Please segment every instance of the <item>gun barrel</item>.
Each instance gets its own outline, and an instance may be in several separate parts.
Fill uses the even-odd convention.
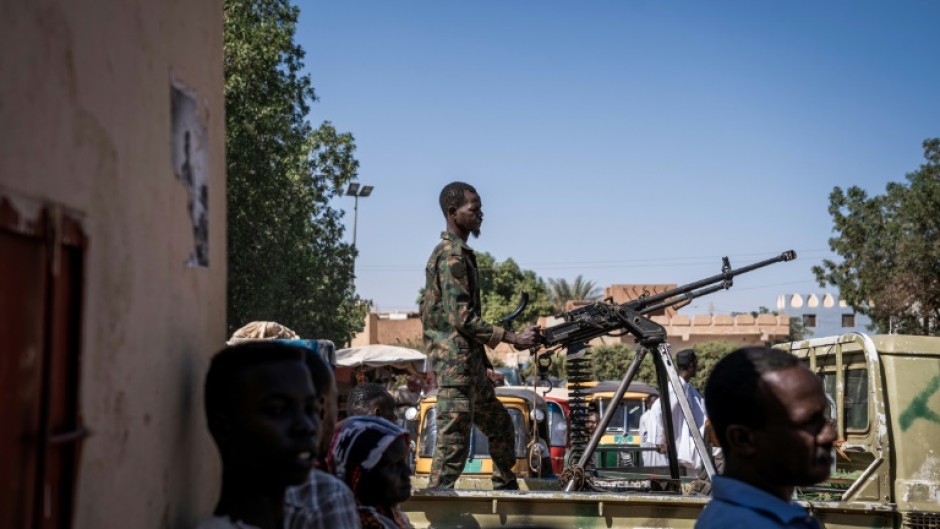
[[[710,285],[720,282],[729,281],[734,277],[775,263],[789,261],[796,258],[796,251],[788,250],[778,256],[736,269],[728,269],[717,275],[678,287],[674,289],[655,295],[641,298],[627,302],[626,306],[641,313],[646,312],[646,307],[695,290]]]

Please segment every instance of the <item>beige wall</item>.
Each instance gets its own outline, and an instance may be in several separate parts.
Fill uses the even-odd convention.
[[[400,318],[390,318],[388,313],[373,313],[369,312],[366,317],[364,330],[353,337],[350,347],[356,347],[373,344],[381,344],[394,345],[403,344],[418,345],[422,343],[423,337],[422,323],[417,313],[399,313]]]
[[[209,356],[225,339],[225,227],[224,120],[222,54],[222,0],[37,0],[0,3],[0,193],[64,206],[79,213],[88,237],[86,264],[80,398],[81,415],[92,434],[82,445],[73,528],[188,528],[210,511],[216,495],[219,464],[203,423],[201,387]],[[210,268],[194,269],[183,266],[194,245],[185,189],[175,177],[170,164],[170,78],[177,78],[197,95],[208,134]]]

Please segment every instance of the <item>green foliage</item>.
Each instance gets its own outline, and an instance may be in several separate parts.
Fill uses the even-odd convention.
[[[635,355],[634,348],[625,343],[590,347],[590,352],[592,376],[598,381],[609,380],[621,380],[625,374]],[[732,342],[722,341],[709,341],[697,345],[692,348],[696,353],[698,361],[698,373],[690,382],[699,389],[703,390],[708,377],[715,364],[723,357],[740,346]],[[657,382],[653,360],[650,352],[644,360],[637,372],[635,380],[643,382],[656,386]],[[673,355],[679,352],[679,348],[671,351]]]
[[[315,130],[305,119],[315,95],[309,76],[301,73],[304,51],[293,42],[299,10],[286,0],[226,0],[224,8],[224,50],[227,170],[228,260],[228,324],[230,331],[254,320],[277,321],[297,331],[302,337],[330,339],[341,345],[362,328],[368,303],[355,295],[353,269],[354,250],[343,241],[342,213],[329,207],[329,200],[340,192],[346,183],[356,178],[355,145],[351,134],[337,132],[328,121]]]
[[[820,286],[831,285],[838,287],[843,298],[857,311],[870,317],[873,328],[880,332],[893,332],[921,335],[940,335],[940,215],[940,139],[930,139],[923,143],[926,161],[919,170],[907,175],[907,184],[892,182],[887,185],[885,194],[869,197],[863,189],[853,186],[844,191],[837,186],[831,193],[829,211],[833,218],[836,236],[829,239],[830,248],[843,258],[839,263],[827,259],[812,269]]]
[[[518,303],[521,292],[526,291],[529,295],[529,302],[527,308],[515,321],[515,329],[520,330],[526,325],[535,324],[539,316],[551,315],[552,307],[545,282],[532,271],[522,270],[511,257],[502,262],[497,262],[490,253],[482,252],[477,254],[480,276],[481,298],[483,309],[483,320],[494,323],[511,313]]]
[[[699,344],[693,347],[697,356],[698,370],[696,375],[692,381],[693,385],[703,392],[707,380],[716,363],[725,356],[736,349],[740,348],[740,344],[721,340],[716,340]],[[675,353],[679,351],[672,351]]]
[[[797,341],[812,337],[813,333],[811,329],[809,329],[805,326],[801,317],[794,317],[789,317],[789,333],[785,341],[788,342]]]
[[[595,301],[600,298],[600,290],[593,281],[584,280],[582,276],[578,275],[570,285],[566,279],[549,279],[549,294],[555,313],[559,313],[563,311],[567,302],[571,301],[586,300]]]
[[[634,347],[627,344],[613,344],[609,345],[593,346],[588,349],[592,378],[597,381],[612,380],[621,380],[625,374],[634,357]],[[650,359],[643,361],[634,380],[654,384],[656,379],[652,361]]]

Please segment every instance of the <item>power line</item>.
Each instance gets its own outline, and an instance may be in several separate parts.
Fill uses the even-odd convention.
[[[555,261],[519,262],[520,268],[527,269],[537,268],[541,270],[574,269],[627,268],[662,267],[695,266],[712,264],[715,260],[716,256],[693,256],[691,257],[656,258],[643,258],[616,260]],[[362,271],[410,271],[418,269],[423,269],[423,265],[394,265],[387,264],[372,266],[361,264],[359,268]],[[767,253],[732,254],[728,259],[735,259],[767,255]],[[805,256],[817,252],[832,253],[828,250],[803,250],[797,254]]]

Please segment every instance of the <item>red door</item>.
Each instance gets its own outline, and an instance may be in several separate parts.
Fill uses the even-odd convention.
[[[25,216],[7,197],[0,197],[0,318],[3,344],[0,348],[0,527],[22,529],[70,527],[78,444],[84,434],[77,411],[83,261],[85,241],[78,224],[55,208],[29,207],[24,209],[36,212],[32,217]]]

